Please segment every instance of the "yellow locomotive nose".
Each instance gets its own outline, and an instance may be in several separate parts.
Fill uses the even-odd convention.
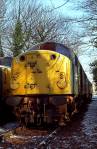
[[[38,50],[36,51],[30,51],[24,54],[17,57],[13,60],[12,67],[11,85],[12,93],[15,95],[28,95],[47,94],[51,95],[55,94],[69,94],[71,93],[70,78],[70,61],[67,57],[53,51],[44,50],[38,51]]]

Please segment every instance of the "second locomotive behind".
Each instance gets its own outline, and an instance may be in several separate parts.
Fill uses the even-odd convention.
[[[59,125],[63,125],[65,124],[65,120],[69,120],[72,114],[78,111],[83,102],[86,101],[86,103],[90,97],[91,99],[91,84],[86,75],[81,65],[78,60],[77,56],[69,49],[63,45],[58,43],[51,42],[47,42],[47,43],[40,44],[34,47],[27,52],[20,55],[14,58],[12,62],[11,75],[11,92],[14,97],[20,97],[18,98],[13,98],[16,102],[15,109],[16,115],[17,113],[18,118],[20,118],[24,116],[26,123],[32,123],[37,125],[41,125],[44,123],[58,123]],[[18,99],[19,99],[19,102],[17,102]]]
[[[0,57],[0,101],[4,99],[4,101],[7,97],[11,96],[10,84],[10,80],[11,74],[10,76],[11,72],[11,64],[12,58],[10,57]]]
[[[11,64],[12,58],[10,57],[0,57],[0,125],[4,124],[9,121],[10,121],[12,117],[13,120],[12,109],[13,108],[8,105],[6,103],[9,98],[10,97],[11,97],[10,83],[11,71]]]

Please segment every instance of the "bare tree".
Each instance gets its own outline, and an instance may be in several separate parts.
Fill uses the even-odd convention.
[[[83,16],[85,17],[81,19],[84,26],[85,29],[86,27],[86,34],[87,36],[85,37],[90,38],[90,44],[91,50],[91,54],[95,56],[97,55],[97,0],[85,0],[84,2],[83,0],[83,4],[81,1],[80,8],[85,11],[86,16]],[[91,71],[93,74],[93,79],[97,87],[97,78],[96,80],[97,76],[96,74],[97,70],[97,59],[93,61],[92,61],[90,65]],[[93,59],[93,56],[92,57]]]
[[[25,9],[27,10],[23,12],[23,11],[20,4],[19,8],[20,7],[16,16],[15,15],[12,23],[11,26],[7,27],[7,29],[9,32],[10,33],[8,37],[6,38],[9,46],[12,50],[13,38],[13,33],[15,33],[15,30],[16,24],[18,20],[18,15],[22,25],[22,31],[23,39],[21,44],[22,50],[22,52],[28,50],[28,48],[29,48],[38,43],[52,40],[53,41],[64,43],[65,43],[65,39],[68,38],[68,35],[72,29],[71,24],[66,20],[69,19],[53,12],[49,12],[50,8],[43,8],[42,6],[38,5],[32,9],[32,7],[30,4],[28,8]],[[34,6],[36,5],[34,4],[33,4]],[[18,49],[18,46],[17,47]]]
[[[2,46],[2,39],[3,29],[3,25],[4,17],[6,10],[6,2],[4,0],[0,0],[0,56],[4,56],[4,54]]]
[[[11,12],[7,13],[10,17],[6,23],[5,28],[5,30],[6,34],[4,39],[3,48],[5,47],[5,49],[8,48],[10,54],[10,50],[14,49],[14,47],[16,47],[15,49],[19,49],[21,53],[22,52],[26,51],[29,48],[38,43],[48,41],[53,41],[62,43],[68,46],[73,49],[78,49],[78,46],[79,48],[82,43],[82,40],[78,34],[77,31],[73,30],[72,21],[71,22],[72,19],[68,17],[66,17],[58,13],[58,11],[52,11],[52,9],[50,6],[49,8],[41,6],[38,2],[38,5],[35,0],[33,2],[31,1],[24,0],[24,2],[21,0],[18,1],[14,0],[14,5],[17,8],[13,7],[13,8]],[[19,17],[19,19],[22,32],[22,39],[21,43],[17,44],[15,44],[15,39],[13,44],[13,35],[15,35],[16,28],[18,20]],[[68,1],[66,0],[64,3],[64,6]],[[58,9],[59,8],[55,8],[54,10]],[[78,50],[76,51],[78,54]],[[20,48],[19,46],[20,44]]]

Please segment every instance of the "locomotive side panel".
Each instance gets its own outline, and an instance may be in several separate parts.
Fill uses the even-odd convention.
[[[78,81],[78,72],[79,74],[78,70],[79,66],[77,57],[75,55],[74,53],[73,57],[75,58],[73,60],[74,66],[73,70],[74,68],[74,75],[73,73],[74,77],[74,95],[78,96],[78,86],[79,88],[78,84],[79,86]]]

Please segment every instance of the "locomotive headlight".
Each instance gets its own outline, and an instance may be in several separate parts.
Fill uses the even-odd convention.
[[[53,53],[50,57],[51,60],[55,60],[56,59],[56,55],[54,54]]]
[[[25,61],[25,56],[23,55],[21,56],[20,57],[20,61],[23,62]]]

